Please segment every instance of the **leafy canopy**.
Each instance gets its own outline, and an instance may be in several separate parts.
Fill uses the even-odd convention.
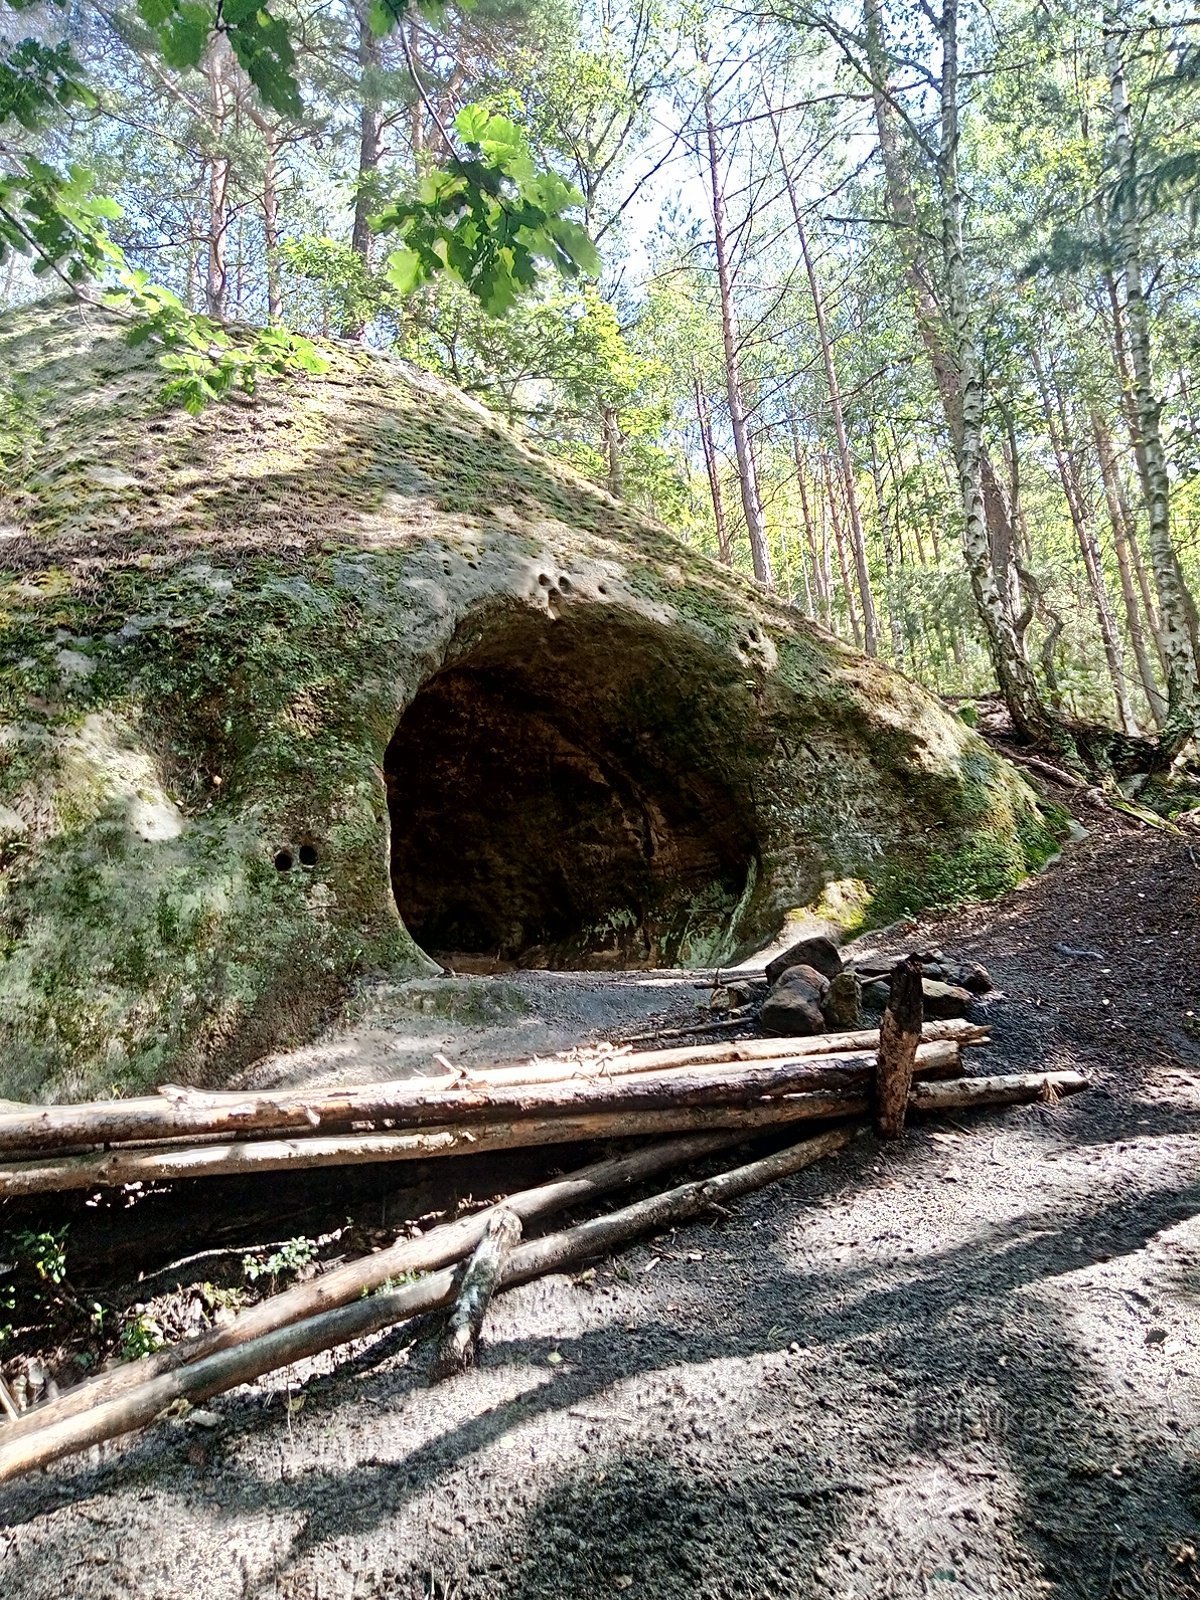
[[[483,106],[468,106],[456,117],[445,166],[423,177],[415,194],[396,200],[375,223],[402,241],[388,262],[388,279],[405,296],[440,272],[459,280],[491,314],[505,312],[546,265],[566,278],[599,271],[598,256],[585,231],[570,215],[583,201],[577,190],[553,172],[537,170],[526,136],[511,120]],[[181,302],[129,271],[106,226],[121,214],[113,202],[92,193],[84,171],[58,172],[34,152],[4,140],[2,131],[16,123],[26,134],[38,135],[65,109],[97,105],[83,69],[67,42],[50,45],[29,38],[0,43],[0,146],[10,170],[0,175],[0,266],[13,252],[31,257],[35,273],[54,275],[74,288],[101,277],[124,296],[127,306],[151,318],[154,338],[172,329],[172,362],[188,364],[189,371],[179,379],[186,404],[202,403],[208,389],[248,382],[245,366],[222,354],[209,381],[199,382],[194,366],[202,351],[220,348],[212,319],[198,319],[188,337],[182,331],[188,312]],[[294,49],[287,22],[272,12],[268,0],[136,0],[137,11],[167,66],[181,72],[198,68],[214,39],[224,36],[263,104],[284,118],[297,120],[303,114]],[[402,0],[377,0],[369,19],[376,33],[387,33],[408,14]],[[0,0],[0,13],[25,11],[37,0]],[[420,9],[436,14],[439,0],[420,0]],[[279,352],[264,355],[268,368]]]
[[[405,243],[388,258],[388,280],[404,296],[443,270],[465,285],[491,314],[509,310],[522,290],[535,284],[539,262],[549,263],[565,279],[599,271],[598,255],[585,230],[566,215],[583,202],[580,193],[557,174],[536,170],[526,136],[509,118],[477,105],[463,108],[453,125],[467,152],[449,166],[422,178],[414,198],[394,202],[376,221],[380,230],[397,230]]]

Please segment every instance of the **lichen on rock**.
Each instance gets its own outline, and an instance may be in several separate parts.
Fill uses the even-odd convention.
[[[401,362],[334,345],[326,375],[291,378],[193,417],[163,407],[153,354],[126,346],[121,325],[92,310],[44,304],[0,320],[5,385],[0,393],[0,1060],[0,1093],[46,1098],[181,1078],[215,1082],[261,1053],[309,1035],[359,974],[434,972],[428,951],[508,965],[712,965],[749,952],[805,906],[857,923],[1006,887],[1054,848],[1053,832],[1021,779],[937,701],[547,458],[473,402]]]

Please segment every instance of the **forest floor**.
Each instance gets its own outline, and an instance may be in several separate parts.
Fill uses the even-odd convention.
[[[1052,869],[998,903],[924,920],[902,940],[986,963],[1004,994],[979,1007],[994,1029],[988,1068],[1080,1068],[1094,1088],[1071,1101],[912,1127],[894,1147],[863,1138],[839,1158],[740,1203],[731,1215],[652,1240],[584,1275],[537,1281],[498,1300],[478,1370],[441,1388],[424,1384],[425,1350],[386,1335],[339,1365],[325,1357],[212,1402],[209,1428],[177,1422],[0,1492],[0,1590],[8,1600],[368,1600],[588,1600],[609,1594],[684,1600],[998,1595],[1010,1600],[1200,1597],[1200,847],[1088,811],[1089,836]],[[694,1009],[696,994],[586,979],[575,1037],[672,1003]],[[509,1019],[524,1051],[544,979],[514,980],[534,1006]],[[385,1000],[378,996],[368,1020],[386,1057]],[[480,1041],[461,1021],[441,1029],[460,1050]],[[547,1033],[571,1032],[571,1004],[552,986],[561,1014]],[[306,1067],[319,1077],[345,1051]]]

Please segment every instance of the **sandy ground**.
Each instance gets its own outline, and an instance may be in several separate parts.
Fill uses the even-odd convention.
[[[731,1215],[651,1241],[577,1278],[545,1279],[498,1301],[479,1370],[436,1390],[424,1385],[425,1351],[394,1335],[363,1346],[348,1363],[325,1358],[211,1402],[217,1425],[171,1424],[0,1492],[0,1595],[12,1600],[236,1600],[498,1600],[502,1597],[847,1597],[997,1595],[1011,1599],[1200,1596],[1200,870],[1185,840],[1100,828],[1058,867],[1001,903],[925,923],[906,937],[987,963],[1006,996],[979,1008],[995,1026],[990,1067],[1083,1067],[1096,1087],[1071,1101],[915,1128],[888,1149],[865,1137],[838,1159],[739,1204]],[[590,980],[574,1023],[561,996],[539,1020],[537,977],[516,983],[532,1009],[481,1019],[421,1012],[413,1045],[413,1006],[375,995],[358,1021],[372,1034],[382,1077],[405,1050],[474,1049],[483,1025],[493,1054],[517,1054],[605,1030],[592,1008],[612,1004],[612,1024],[695,1003],[695,992]],[[287,1070],[336,1074],[337,1055]]]

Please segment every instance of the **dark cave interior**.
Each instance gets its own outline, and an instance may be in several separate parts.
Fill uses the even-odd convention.
[[[391,827],[391,878],[397,904],[410,933],[425,950],[465,971],[504,967],[607,968],[701,965],[725,959],[744,932],[737,924],[755,872],[756,848],[745,802],[727,776],[730,752],[702,659],[681,659],[666,628],[590,607],[581,615],[556,619],[528,611],[509,616],[423,686],[405,712],[386,751],[385,768]]]

